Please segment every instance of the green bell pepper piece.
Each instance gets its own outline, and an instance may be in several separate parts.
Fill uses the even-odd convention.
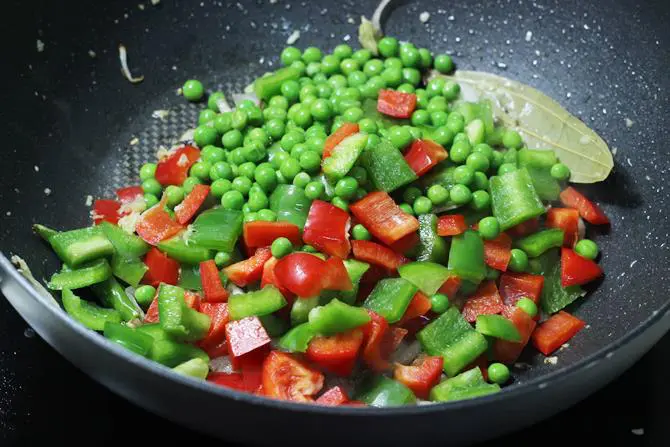
[[[563,246],[564,232],[560,229],[555,228],[541,231],[527,236],[516,242],[517,247],[521,249],[528,254],[529,257],[537,257],[552,248],[557,248]]]
[[[269,336],[274,338],[279,337],[286,333],[288,329],[288,324],[285,320],[281,318],[276,315],[271,314],[259,317],[262,324]]]
[[[228,307],[231,320],[239,320],[251,316],[261,316],[268,315],[284,307],[287,303],[280,291],[272,285],[268,285],[260,290],[237,295],[230,296],[228,300]]]
[[[174,367],[194,358],[198,358],[209,363],[209,356],[202,350],[191,344],[181,343],[165,338],[163,339],[155,340],[149,358],[168,367]]]
[[[558,199],[561,187],[559,182],[550,174],[551,167],[559,161],[554,152],[549,150],[536,150],[522,149],[517,154],[518,166],[527,169],[535,189],[539,197],[543,200],[553,201]]]
[[[99,259],[88,264],[82,265],[76,269],[64,268],[61,272],[55,273],[47,284],[47,287],[53,290],[74,289],[78,289],[92,285],[109,279],[112,275],[112,269],[106,259]]]
[[[480,107],[478,103],[470,102],[461,102],[456,105],[455,110],[463,116],[465,124],[467,124],[478,118],[480,113]]]
[[[418,290],[414,284],[402,278],[386,278],[378,282],[363,304],[363,307],[370,309],[382,316],[390,323],[396,323],[402,318],[411,300]]]
[[[182,264],[180,270],[178,282],[178,286],[186,290],[198,291],[202,291],[202,283],[200,273],[199,265],[197,264],[194,265]]]
[[[344,291],[324,290],[319,297],[319,305],[325,305],[333,299],[337,299],[347,304],[351,305],[355,304],[359,288],[360,280],[365,272],[370,268],[369,264],[353,259],[348,259],[343,261],[353,286],[352,291]]]
[[[484,245],[481,236],[476,232],[472,230],[467,230],[462,234],[452,237],[452,239],[448,262],[448,269],[462,279],[471,281],[477,283],[481,282],[486,276],[486,265],[484,259]]]
[[[367,324],[371,319],[366,310],[360,307],[351,306],[334,299],[324,306],[319,306],[313,309],[309,313],[308,320],[313,330],[317,333],[327,336],[347,331]]]
[[[280,69],[273,73],[256,79],[254,83],[254,91],[257,97],[266,101],[270,99],[273,96],[281,94],[281,86],[285,81],[292,80],[298,80],[300,77],[300,70],[294,67],[286,67]]]
[[[561,283],[560,250],[552,249],[535,259],[531,264],[538,264],[538,269],[531,272],[543,275],[545,278],[540,299],[540,303],[544,312],[548,314],[552,314],[561,310],[579,298],[585,295],[586,292],[578,285],[563,287]]]
[[[34,224],[33,227],[33,231],[39,235],[42,239],[48,242],[50,238],[51,237],[59,233],[58,231],[45,226],[40,224]]]
[[[360,156],[366,146],[368,139],[368,135],[364,133],[357,133],[347,137],[338,144],[333,150],[330,156],[323,161],[322,165],[322,169],[325,175],[332,181],[336,181],[346,176]]]
[[[69,289],[62,289],[62,302],[64,310],[73,318],[92,330],[103,331],[106,323],[109,322],[120,323],[121,319],[120,313],[113,309],[106,309],[81,299],[77,296]]]
[[[487,138],[486,143],[492,147],[497,147],[502,145],[502,141],[504,134],[506,130],[504,127],[495,127],[491,133],[487,133]]]
[[[397,269],[400,276],[413,284],[423,293],[428,296],[434,295],[442,285],[452,275],[449,269],[439,264],[432,262],[423,261],[404,264]]]
[[[558,163],[558,159],[552,150],[533,150],[524,148],[518,151],[517,156],[517,160],[520,167],[529,167],[550,169],[554,164]]]
[[[224,209],[219,207],[210,209],[203,212],[196,218],[192,225],[192,231],[188,238],[188,245],[193,244],[200,247],[229,253],[233,251],[239,237],[242,233],[243,221],[243,215],[242,211]]]
[[[213,250],[206,248],[195,243],[190,239],[188,240],[184,239],[184,233],[181,234],[167,240],[162,241],[158,244],[158,248],[168,256],[171,258],[183,263],[195,265],[199,263],[213,258],[215,254]],[[200,237],[204,236],[201,233]]]
[[[424,214],[419,216],[419,235],[420,241],[418,249],[417,261],[430,261],[443,264],[447,263],[448,257],[448,249],[447,242],[437,234],[437,216],[434,214]]]
[[[292,223],[296,225],[302,230],[306,222],[310,207],[312,202],[305,194],[304,189],[291,185],[278,185],[270,196],[270,209],[277,214],[277,221],[284,221]]]
[[[490,384],[485,381],[479,368],[473,368],[456,376],[448,379],[433,387],[430,394],[430,400],[440,402],[453,401],[467,399],[490,394],[500,391],[500,386],[496,384]]]
[[[467,280],[462,280],[460,285],[458,289],[458,293],[463,296],[466,297],[473,295],[477,290],[479,286],[479,283],[477,283]]]
[[[506,150],[503,154],[503,163],[518,165],[518,153],[517,149],[513,148],[511,148]]]
[[[145,324],[138,326],[135,330],[142,333],[146,334],[152,337],[154,341],[161,340],[169,339],[168,335],[161,327],[160,323],[148,323],[150,324]]]
[[[290,315],[291,326],[295,326],[304,323],[308,321],[309,312],[320,304],[320,297],[313,297],[309,298],[297,298],[294,302],[291,308]]]
[[[498,219],[502,232],[529,219],[539,216],[545,213],[545,209],[541,201],[536,192],[529,174],[527,170],[523,168],[515,171],[509,172],[501,176],[494,176],[490,178],[489,185],[493,215]]]
[[[147,253],[150,247],[146,242],[136,235],[128,233],[118,226],[106,221],[102,221],[99,225],[102,231],[112,244],[117,254],[125,258],[138,258]]]
[[[300,352],[304,353],[308,350],[309,342],[317,335],[309,323],[303,323],[291,329],[279,339],[279,346],[284,350],[291,352]]]
[[[161,283],[158,295],[158,306],[161,328],[170,335],[173,339],[181,341],[195,341],[203,338],[208,332],[211,324],[210,317],[191,308],[185,303],[184,296],[184,290],[179,287]]]
[[[96,226],[63,232],[60,232],[49,237],[49,242],[56,253],[63,262],[73,267],[77,267],[89,261],[104,257],[110,256],[114,251],[114,247],[110,241],[105,235],[100,227]]]
[[[137,287],[147,271],[148,271],[148,267],[138,258],[125,258],[115,253],[112,257],[111,262],[112,274],[124,282],[133,287]]]
[[[101,301],[105,307],[110,307],[117,310],[120,314],[123,321],[129,321],[135,318],[139,318],[142,314],[140,309],[135,301],[128,296],[123,288],[114,277],[110,277],[109,279],[91,286],[93,292]]]
[[[209,373],[209,366],[208,362],[201,358],[194,358],[192,359],[180,364],[173,368],[174,371],[180,374],[204,380],[206,379]]]
[[[401,152],[397,149],[387,139],[382,139],[379,143],[366,149],[360,157],[362,166],[365,167],[373,184],[375,189],[390,192],[410,183],[417,179],[417,175],[410,167],[405,160]]]
[[[108,339],[126,348],[127,349],[140,355],[146,357],[150,354],[154,341],[153,337],[123,324],[107,321],[104,325],[104,336]]]
[[[494,122],[493,109],[490,100],[485,99],[479,102],[479,119],[481,119],[484,125],[485,132],[487,136],[491,135],[495,131]]]
[[[449,190],[456,184],[454,180],[454,170],[457,168],[451,160],[448,159],[441,162],[428,172],[421,177],[417,182],[424,190],[428,190],[431,186],[439,184]]]
[[[357,399],[371,406],[382,408],[387,407],[402,406],[416,403],[416,398],[413,392],[403,384],[387,377],[379,375],[374,377],[363,385],[364,391],[357,395]]]
[[[363,101],[362,106],[363,114],[365,118],[371,119],[378,124],[381,129],[379,130],[387,129],[393,126],[406,125],[410,125],[410,120],[393,118],[381,113],[377,109],[377,100],[371,98],[367,98]]]
[[[500,315],[478,315],[476,319],[476,329],[480,334],[514,342],[520,342],[522,338],[520,333],[514,324],[508,319]]]
[[[475,331],[472,327],[463,317],[457,308],[452,307],[417,333],[417,338],[420,342],[424,351],[430,355],[441,355],[444,360],[444,371],[451,376],[456,374],[487,350],[488,346],[486,338],[480,333]]]

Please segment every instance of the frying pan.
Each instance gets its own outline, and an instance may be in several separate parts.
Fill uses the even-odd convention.
[[[606,182],[581,188],[604,207],[612,220],[611,230],[589,235],[600,244],[606,279],[570,310],[590,324],[558,355],[558,364],[545,364],[542,357],[529,352],[521,361],[531,367],[515,369],[515,383],[495,395],[455,403],[391,409],[322,408],[268,400],[183,377],[120,348],[74,322],[31,287],[3,255],[0,259],[0,287],[9,304],[56,350],[96,380],[132,402],[176,422],[218,437],[253,443],[270,443],[282,438],[305,446],[315,439],[326,446],[355,441],[459,445],[484,439],[526,426],[570,406],[607,383],[631,365],[670,328],[670,307],[665,284],[670,275],[666,181],[670,159],[667,154],[670,52],[670,4],[662,1],[615,0],[607,3],[547,0],[482,2],[394,2],[386,15],[385,32],[439,52],[451,51],[459,68],[491,71],[533,85],[553,97],[599,132],[615,150],[615,169]],[[138,166],[152,157],[159,144],[167,145],[195,122],[199,106],[189,105],[174,92],[186,78],[199,78],[210,88],[239,93],[254,77],[277,67],[279,53],[292,31],[301,30],[298,47],[313,45],[328,49],[343,41],[354,44],[359,16],[374,11],[374,1],[180,1],[144,2],[141,10],[137,1],[8,2],[5,17],[13,20],[5,29],[2,110],[6,138],[0,168],[0,247],[5,255],[20,254],[40,280],[58,268],[55,257],[30,230],[30,224],[40,222],[58,228],[73,228],[89,224],[86,196],[109,197],[118,186],[137,183]],[[118,43],[126,44],[132,73],[146,75],[143,83],[134,86],[121,76],[117,53]],[[158,108],[171,110],[165,121],[151,117]],[[427,24],[418,19],[424,10],[431,14]]]

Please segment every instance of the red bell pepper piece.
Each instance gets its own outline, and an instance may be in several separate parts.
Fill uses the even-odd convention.
[[[506,306],[503,311],[503,315],[511,321],[519,331],[522,338],[521,342],[514,342],[498,339],[494,341],[493,350],[495,359],[503,363],[514,363],[517,359],[527,344],[533,331],[536,327],[536,323],[533,318],[528,315],[525,311],[517,307]]]
[[[402,255],[406,255],[409,253],[419,244],[420,240],[418,233],[413,232],[393,243],[388,245],[392,250]]]
[[[495,281],[485,281],[480,285],[475,293],[466,299],[462,312],[465,319],[470,323],[474,323],[479,315],[498,314],[502,312],[503,308],[503,301],[496,286]]]
[[[163,240],[172,237],[184,229],[182,225],[174,221],[164,208],[168,197],[164,195],[160,202],[148,210],[141,214],[135,228],[138,235],[146,242],[152,245],[156,245]]]
[[[210,186],[207,185],[197,184],[181,203],[174,208],[176,220],[179,224],[184,225],[190,221],[200,208],[206,199],[210,191]]]
[[[146,313],[144,319],[144,323],[158,323],[160,319],[159,317],[158,300],[158,290],[155,296]],[[200,311],[200,302],[199,295],[186,290],[184,298],[186,305],[190,307],[195,310]]]
[[[271,250],[266,247],[261,247],[256,250],[254,255],[246,260],[240,261],[223,269],[229,280],[240,287],[243,287],[261,279],[265,263],[272,257]]]
[[[148,268],[148,269],[143,278],[142,282],[156,287],[161,283],[165,283],[171,285],[176,285],[178,281],[179,270],[180,266],[178,262],[170,258],[165,254],[153,246],[145,255],[144,262]]]
[[[500,233],[498,237],[492,240],[484,240],[484,257],[486,264],[490,267],[503,272],[506,270],[511,258],[512,239],[505,233]]]
[[[523,297],[531,298],[538,305],[545,278],[541,275],[536,275],[524,273],[517,273],[507,272],[500,276],[500,293],[506,306],[515,306],[517,301]]]
[[[382,267],[390,271],[395,271],[398,267],[407,262],[407,259],[403,256],[384,246],[371,241],[361,240],[353,240],[352,244],[354,256],[358,260]]]
[[[211,323],[209,331],[205,338],[198,342],[198,346],[207,352],[211,359],[224,355],[228,353],[226,338],[225,327],[229,320],[228,306],[227,303],[219,302],[215,303],[209,302],[201,302],[198,310],[210,317]]]
[[[308,402],[313,401],[313,397],[320,391],[323,386],[324,378],[323,374],[310,368],[289,354],[278,351],[272,351],[263,363],[262,378],[262,383],[265,396],[277,399],[302,402]]]
[[[438,292],[447,295],[450,299],[454,298],[461,285],[461,280],[458,276],[450,276],[438,290]]]
[[[268,285],[272,285],[276,287],[282,294],[286,298],[292,297],[293,295],[279,280],[276,276],[274,269],[279,259],[272,257],[264,264],[261,280],[261,289]]]
[[[225,325],[225,330],[226,340],[231,360],[233,367],[237,369],[241,362],[242,357],[270,343],[271,340],[258,317],[247,317],[243,319],[229,322]]]
[[[415,94],[407,93],[391,90],[382,89],[379,92],[377,104],[377,111],[391,117],[405,119],[410,118],[416,107],[417,102],[417,98]]]
[[[258,387],[251,385],[246,381],[245,381],[242,373],[236,372],[231,373],[213,372],[207,376],[207,381],[223,386],[240,391],[251,393],[255,392]]]
[[[388,360],[391,354],[407,334],[408,330],[403,328],[395,327],[391,328],[386,320],[381,316],[373,311],[368,310],[371,320],[369,323],[362,327],[364,335],[364,343],[362,353],[362,359],[372,370],[380,372],[390,369],[391,365]]]
[[[515,238],[517,238],[525,236],[535,232],[539,229],[539,218],[532,218],[506,230],[507,234]]]
[[[415,173],[420,176],[427,172],[440,162],[446,159],[448,155],[447,151],[440,145],[430,140],[415,140],[411,145],[409,149],[404,155],[405,160]]]
[[[323,159],[330,157],[334,148],[341,142],[346,138],[354,134],[358,133],[360,129],[358,123],[345,123],[337,129],[334,133],[327,137],[324,144]]]
[[[548,228],[557,228],[563,230],[564,234],[564,245],[572,248],[578,239],[579,213],[577,210],[570,208],[550,208],[547,212],[545,224]]]
[[[579,255],[571,249],[563,247],[561,250],[561,283],[564,288],[573,285],[582,285],[598,278],[603,275],[603,271],[598,264],[591,260],[583,257]]]
[[[321,291],[323,287],[323,277],[325,270],[326,262],[312,254],[297,252],[288,255],[279,260],[274,268],[274,273],[277,280],[286,288],[300,297],[307,298],[317,296]]]
[[[467,224],[463,215],[455,214],[450,215],[443,215],[438,218],[437,228],[437,232],[439,236],[452,236],[460,234],[466,231],[468,228]]]
[[[549,355],[569,340],[585,326],[585,322],[564,311],[560,311],[538,326],[532,335],[532,342],[535,347],[546,356]]]
[[[355,364],[358,353],[363,342],[363,333],[359,328],[354,330],[327,337],[323,336],[316,336],[310,343],[306,352],[306,358],[320,367],[337,375],[345,377],[351,375]]]
[[[143,190],[141,186],[130,186],[122,188],[116,190],[116,195],[119,201],[123,204],[129,203],[133,202],[144,195]]]
[[[221,278],[219,275],[219,271],[214,260],[209,260],[200,263],[200,272],[203,289],[206,301],[211,302],[226,302],[229,295],[229,293],[224,287],[222,283]]]
[[[405,213],[387,193],[380,191],[370,193],[362,199],[350,206],[350,210],[354,215],[370,232],[373,235],[384,243],[390,245],[411,233],[416,232],[419,228],[419,222],[415,217]]]
[[[172,185],[180,186],[187,177],[190,168],[200,157],[200,150],[191,146],[184,146],[179,148],[163,159],[157,164],[155,175],[156,180],[163,186]]]
[[[489,363],[487,353],[481,355],[470,364],[463,369],[463,371],[467,371],[476,367],[480,369],[484,380],[488,381],[488,367]]]
[[[93,220],[96,225],[103,221],[106,221],[117,225],[119,218],[119,211],[121,204],[115,200],[103,199],[99,199],[94,202],[93,209]]]
[[[350,226],[351,218],[347,212],[327,202],[319,200],[314,200],[311,205],[306,223],[304,227],[303,238],[304,242],[313,246],[318,250],[333,256],[337,256],[343,259],[347,257],[351,249],[348,230]]]
[[[254,221],[245,223],[243,229],[243,239],[246,246],[256,248],[270,246],[275,239],[282,237],[289,239],[295,245],[301,244],[300,230],[297,225],[287,222]]]
[[[315,403],[326,406],[337,406],[342,405],[348,402],[349,400],[348,396],[345,390],[340,386],[335,386],[324,392],[321,396],[316,399]]]
[[[566,207],[577,209],[581,217],[591,224],[606,224],[610,223],[609,219],[601,209],[578,191],[572,187],[569,187],[560,193],[560,200]]]
[[[332,290],[349,291],[353,290],[353,285],[343,262],[339,257],[332,257],[325,261],[322,283],[322,289]]]
[[[409,332],[407,329],[395,326],[397,327],[392,327],[389,333],[385,342],[388,350],[389,355],[394,352],[399,346]]]
[[[426,314],[430,311],[431,307],[431,299],[419,291],[415,295],[410,302],[402,318],[398,323],[399,326],[401,326],[406,322],[415,318],[422,316]]]
[[[416,396],[422,399],[427,399],[430,391],[440,380],[443,367],[443,358],[440,356],[424,356],[416,359],[411,366],[407,366],[396,363],[394,370],[394,379],[402,383],[413,391]]]

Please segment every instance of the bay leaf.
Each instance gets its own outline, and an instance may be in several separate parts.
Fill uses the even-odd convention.
[[[490,73],[458,70],[452,75],[447,76],[434,73],[429,77],[442,76],[461,85],[461,96],[466,101],[490,100],[493,108],[494,115],[505,127],[517,130],[522,136],[529,148],[541,150],[554,150],[560,161],[568,166],[571,171],[570,181],[574,183],[593,183],[605,180],[614,166],[612,155],[604,140],[578,118],[571,114],[557,102],[540,91],[522,83]]]

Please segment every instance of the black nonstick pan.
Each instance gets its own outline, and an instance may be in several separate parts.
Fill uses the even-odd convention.
[[[60,229],[88,225],[87,196],[109,197],[117,187],[137,183],[137,168],[194,123],[199,107],[187,104],[175,92],[186,78],[199,78],[211,89],[238,93],[254,78],[278,66],[278,55],[292,31],[299,30],[298,48],[313,45],[328,49],[344,41],[354,45],[360,15],[372,15],[374,1],[167,1],[154,4],[148,0],[100,2],[64,1],[4,2],[4,11],[2,118],[4,133],[0,175],[0,288],[5,297],[0,306],[12,306],[56,350],[96,380],[132,402],[176,422],[224,439],[267,444],[285,440],[297,445],[318,443],[328,445],[364,442],[457,445],[490,438],[545,418],[581,400],[627,369],[670,328],[670,301],[666,290],[670,273],[667,175],[670,168],[668,118],[670,99],[670,4],[661,0],[642,2],[619,0],[604,2],[550,1],[394,1],[385,16],[385,32],[439,52],[450,51],[459,68],[494,72],[529,84],[552,96],[603,136],[614,152],[615,168],[606,182],[580,188],[602,205],[612,220],[611,230],[593,235],[602,249],[605,280],[571,310],[589,324],[552,365],[529,353],[523,361],[531,366],[515,370],[516,382],[497,395],[457,403],[390,409],[323,408],[262,399],[186,378],[128,352],[80,326],[31,288],[6,259],[15,253],[25,258],[38,280],[49,276],[57,266],[55,256],[29,231],[32,223],[41,222]],[[132,73],[145,75],[144,83],[133,85],[121,75],[117,46],[126,45]],[[153,110],[170,109],[167,120],[152,118]],[[430,13],[427,23],[418,18],[423,11]]]

